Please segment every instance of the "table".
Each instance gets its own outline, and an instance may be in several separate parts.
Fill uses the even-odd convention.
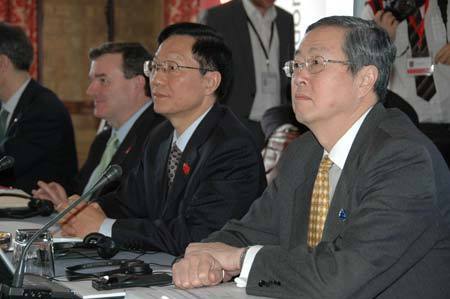
[[[174,287],[173,285],[169,286],[144,288],[140,287],[136,288],[119,289],[108,291],[98,291],[91,287],[91,281],[78,281],[74,282],[59,282],[71,289],[81,297],[86,298],[104,298],[110,294],[124,293],[126,298],[153,298],[157,299],[180,298],[250,298],[262,298],[254,296],[247,295],[244,288],[237,288],[234,283],[227,283],[212,287],[187,290],[182,290]],[[39,216],[20,221],[5,219],[0,219],[0,231],[14,232],[18,228],[38,228],[50,219],[46,217]],[[170,271],[170,265],[174,257],[166,253],[159,252],[142,255],[138,258],[148,263],[158,264],[160,265],[152,265],[153,270],[165,270]],[[86,258],[78,259],[55,259],[55,271],[57,277],[65,275],[65,267],[78,264],[92,262]],[[114,258],[123,259],[131,259],[136,257],[139,253],[125,252],[121,252]]]

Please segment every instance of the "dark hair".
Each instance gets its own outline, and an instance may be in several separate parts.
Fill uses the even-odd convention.
[[[206,68],[216,70],[221,74],[221,81],[219,86],[215,92],[216,96],[219,101],[225,98],[229,90],[232,79],[232,67],[231,63],[232,55],[230,50],[226,45],[221,35],[212,28],[206,25],[194,23],[177,23],[164,28],[158,37],[158,43],[159,45],[173,35],[185,35],[193,37],[196,40],[192,47],[192,54],[199,64],[201,68]],[[206,70],[201,70],[202,75],[206,73]]]
[[[395,58],[396,52],[396,48],[390,39],[386,31],[380,27],[374,22],[355,17],[347,16],[333,16],[324,18],[309,26],[305,32],[311,31],[319,27],[327,26],[344,28],[346,30],[345,41],[342,48],[347,57],[350,62],[349,66],[352,74],[356,74],[362,67],[369,65],[374,65],[378,70],[378,77],[374,87],[379,101],[384,101],[385,96],[390,74],[391,68]]]
[[[94,60],[106,54],[122,54],[123,63],[122,67],[125,78],[129,79],[140,75],[144,77],[145,81],[145,91],[147,96],[150,96],[150,90],[149,79],[144,75],[143,66],[145,61],[152,59],[152,55],[139,43],[131,42],[108,42],[103,44],[96,48],[90,49],[89,54],[89,59]]]
[[[0,53],[8,57],[17,70],[21,70],[28,71],[33,61],[33,48],[31,43],[29,39],[23,30],[23,29],[17,26],[13,26],[3,22],[0,22]]]

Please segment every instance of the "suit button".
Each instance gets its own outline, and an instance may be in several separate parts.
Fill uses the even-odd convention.
[[[273,282],[275,283],[274,284],[278,286],[281,286],[281,282],[277,280]]]
[[[263,280],[261,280],[258,282],[258,286],[261,287],[265,286],[266,284],[267,283]]]

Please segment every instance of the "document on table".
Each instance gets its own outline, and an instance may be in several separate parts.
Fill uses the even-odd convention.
[[[28,206],[29,199],[30,195],[23,191],[18,189],[0,188],[0,208],[24,208]],[[23,197],[28,197],[26,198],[21,198]]]
[[[128,299],[127,293],[125,289],[121,289],[102,291],[98,291],[91,286],[91,281],[72,281],[70,282],[58,282],[61,284],[70,289],[79,297],[85,299],[108,298],[125,298],[126,295]]]

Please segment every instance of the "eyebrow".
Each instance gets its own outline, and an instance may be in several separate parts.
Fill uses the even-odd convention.
[[[92,74],[94,75],[89,74],[88,77],[91,79],[106,77],[108,76],[104,73],[99,73],[101,74]]]
[[[326,47],[316,47],[314,46],[308,49],[308,53],[315,52],[327,52],[330,50]],[[294,54],[296,57],[296,55],[300,55],[301,53],[302,52],[298,49],[297,49]]]

